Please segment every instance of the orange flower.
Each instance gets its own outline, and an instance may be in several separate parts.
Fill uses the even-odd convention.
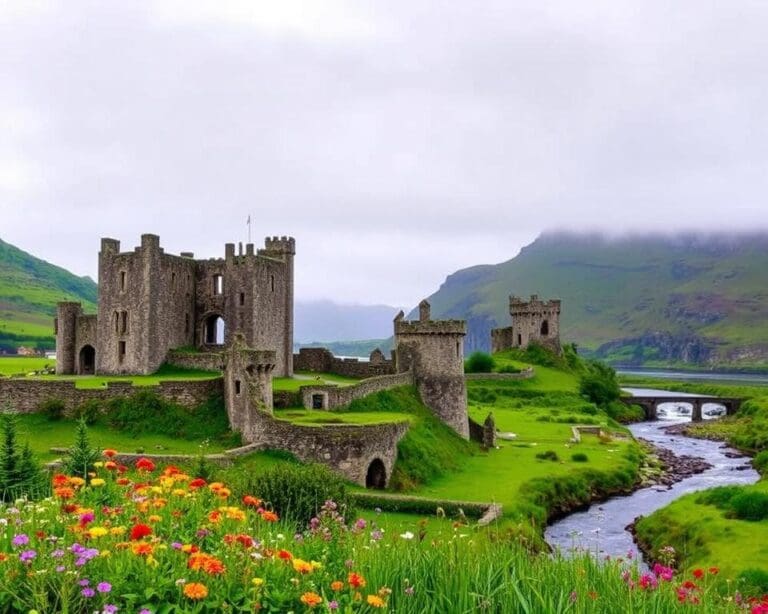
[[[129,485],[131,481],[127,478],[121,477],[116,480],[117,484],[122,486]]]
[[[367,604],[374,608],[381,608],[385,607],[386,603],[382,598],[377,595],[367,595]]]
[[[199,583],[191,582],[185,584],[184,587],[183,592],[185,596],[191,599],[196,600],[204,599],[208,594],[208,590],[205,585]]]
[[[136,543],[131,546],[131,549],[134,554],[142,556],[150,556],[153,552],[154,548],[151,544],[143,542],[139,542],[141,543]]]
[[[337,592],[341,591],[344,587],[344,583],[342,581],[336,580],[331,583],[330,586],[333,591]]]
[[[247,506],[253,507],[257,507],[261,504],[261,500],[253,496],[249,495],[245,495],[242,500],[243,504]]]
[[[366,586],[366,582],[363,576],[355,572],[348,573],[348,582],[351,587],[356,588],[361,588]]]
[[[269,522],[276,522],[278,519],[278,515],[275,513],[271,511],[266,511],[262,512],[261,517],[264,521]]]
[[[188,562],[188,568],[195,570],[201,570],[211,575],[217,575],[221,574],[225,571],[225,567],[222,561],[215,557],[207,554],[198,552],[190,556]]]
[[[282,559],[283,560],[289,560],[293,558],[293,556],[289,551],[282,549],[278,551],[278,558]]]
[[[220,521],[221,517],[221,513],[218,511],[213,511],[209,513],[208,518],[209,522],[216,523]]]
[[[137,461],[135,466],[137,470],[142,471],[153,472],[156,467],[154,462],[149,459],[142,457]]]
[[[69,487],[65,486],[61,486],[54,488],[54,492],[55,496],[63,500],[72,499],[75,494],[73,489]]]
[[[69,483],[69,477],[63,474],[55,474],[52,479],[53,487],[64,486]]]
[[[118,465],[113,461],[106,461],[104,464],[104,468],[110,471],[117,469]]]
[[[297,558],[293,560],[293,567],[296,572],[303,574],[311,573],[313,570],[312,564],[302,559]]]
[[[110,458],[110,459],[117,455],[117,451],[113,449],[104,449],[102,453],[104,457]]]
[[[300,601],[306,605],[310,608],[312,608],[318,605],[323,601],[321,596],[316,593],[312,592],[306,592],[300,597]]]

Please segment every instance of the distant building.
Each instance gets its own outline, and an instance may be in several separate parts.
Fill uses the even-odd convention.
[[[549,348],[559,353],[561,349],[559,334],[559,322],[561,307],[561,301],[557,299],[546,301],[540,300],[537,295],[531,295],[529,302],[512,295],[509,299],[509,308],[513,326],[491,330],[492,351],[497,352],[513,348],[527,348],[530,343],[534,342]]]

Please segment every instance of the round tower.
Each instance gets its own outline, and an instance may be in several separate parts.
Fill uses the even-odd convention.
[[[76,344],[77,320],[82,314],[82,307],[80,302],[58,302],[57,306],[56,327],[56,373],[62,375],[76,374],[76,357],[77,351]]]

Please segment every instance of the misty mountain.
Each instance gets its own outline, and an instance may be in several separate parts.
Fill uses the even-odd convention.
[[[316,301],[296,301],[294,307],[294,343],[306,344],[312,342],[351,340],[368,340],[383,339],[392,335],[394,317],[401,308],[383,305],[347,305],[324,300]]]
[[[768,364],[768,233],[718,234],[634,235],[610,238],[600,234],[545,233],[512,259],[496,265],[478,265],[450,274],[431,299],[434,317],[467,318],[468,324],[467,350],[488,349],[491,328],[509,325],[508,295],[562,298],[561,339],[577,343],[582,350],[618,363],[655,365],[681,363],[711,366]]]

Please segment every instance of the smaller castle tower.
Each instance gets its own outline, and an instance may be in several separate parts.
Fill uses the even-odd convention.
[[[244,335],[239,333],[234,335],[233,343],[227,348],[224,376],[225,401],[231,429],[242,433],[244,441],[252,441],[259,426],[258,412],[272,415],[273,410],[272,379],[276,364],[276,351],[254,350],[247,347]]]
[[[462,320],[432,320],[430,305],[425,299],[419,305],[419,321],[406,321],[402,310],[394,320],[396,371],[401,372],[412,370],[417,388],[424,403],[443,421],[465,438],[469,437],[469,428],[467,408],[467,396],[464,372],[463,339],[466,334],[466,322]]]
[[[493,329],[491,333],[492,341],[492,351],[497,352],[512,348],[526,348],[532,342],[545,346],[557,352],[561,350],[559,335],[559,321],[561,309],[561,301],[557,299],[542,302],[537,295],[531,295],[529,302],[513,295],[509,299],[509,308],[512,321],[512,326],[505,328]]]
[[[82,307],[80,302],[58,302],[57,307],[57,313],[55,321],[56,351],[56,373],[60,375],[76,374],[76,345],[77,319],[82,316]]]

